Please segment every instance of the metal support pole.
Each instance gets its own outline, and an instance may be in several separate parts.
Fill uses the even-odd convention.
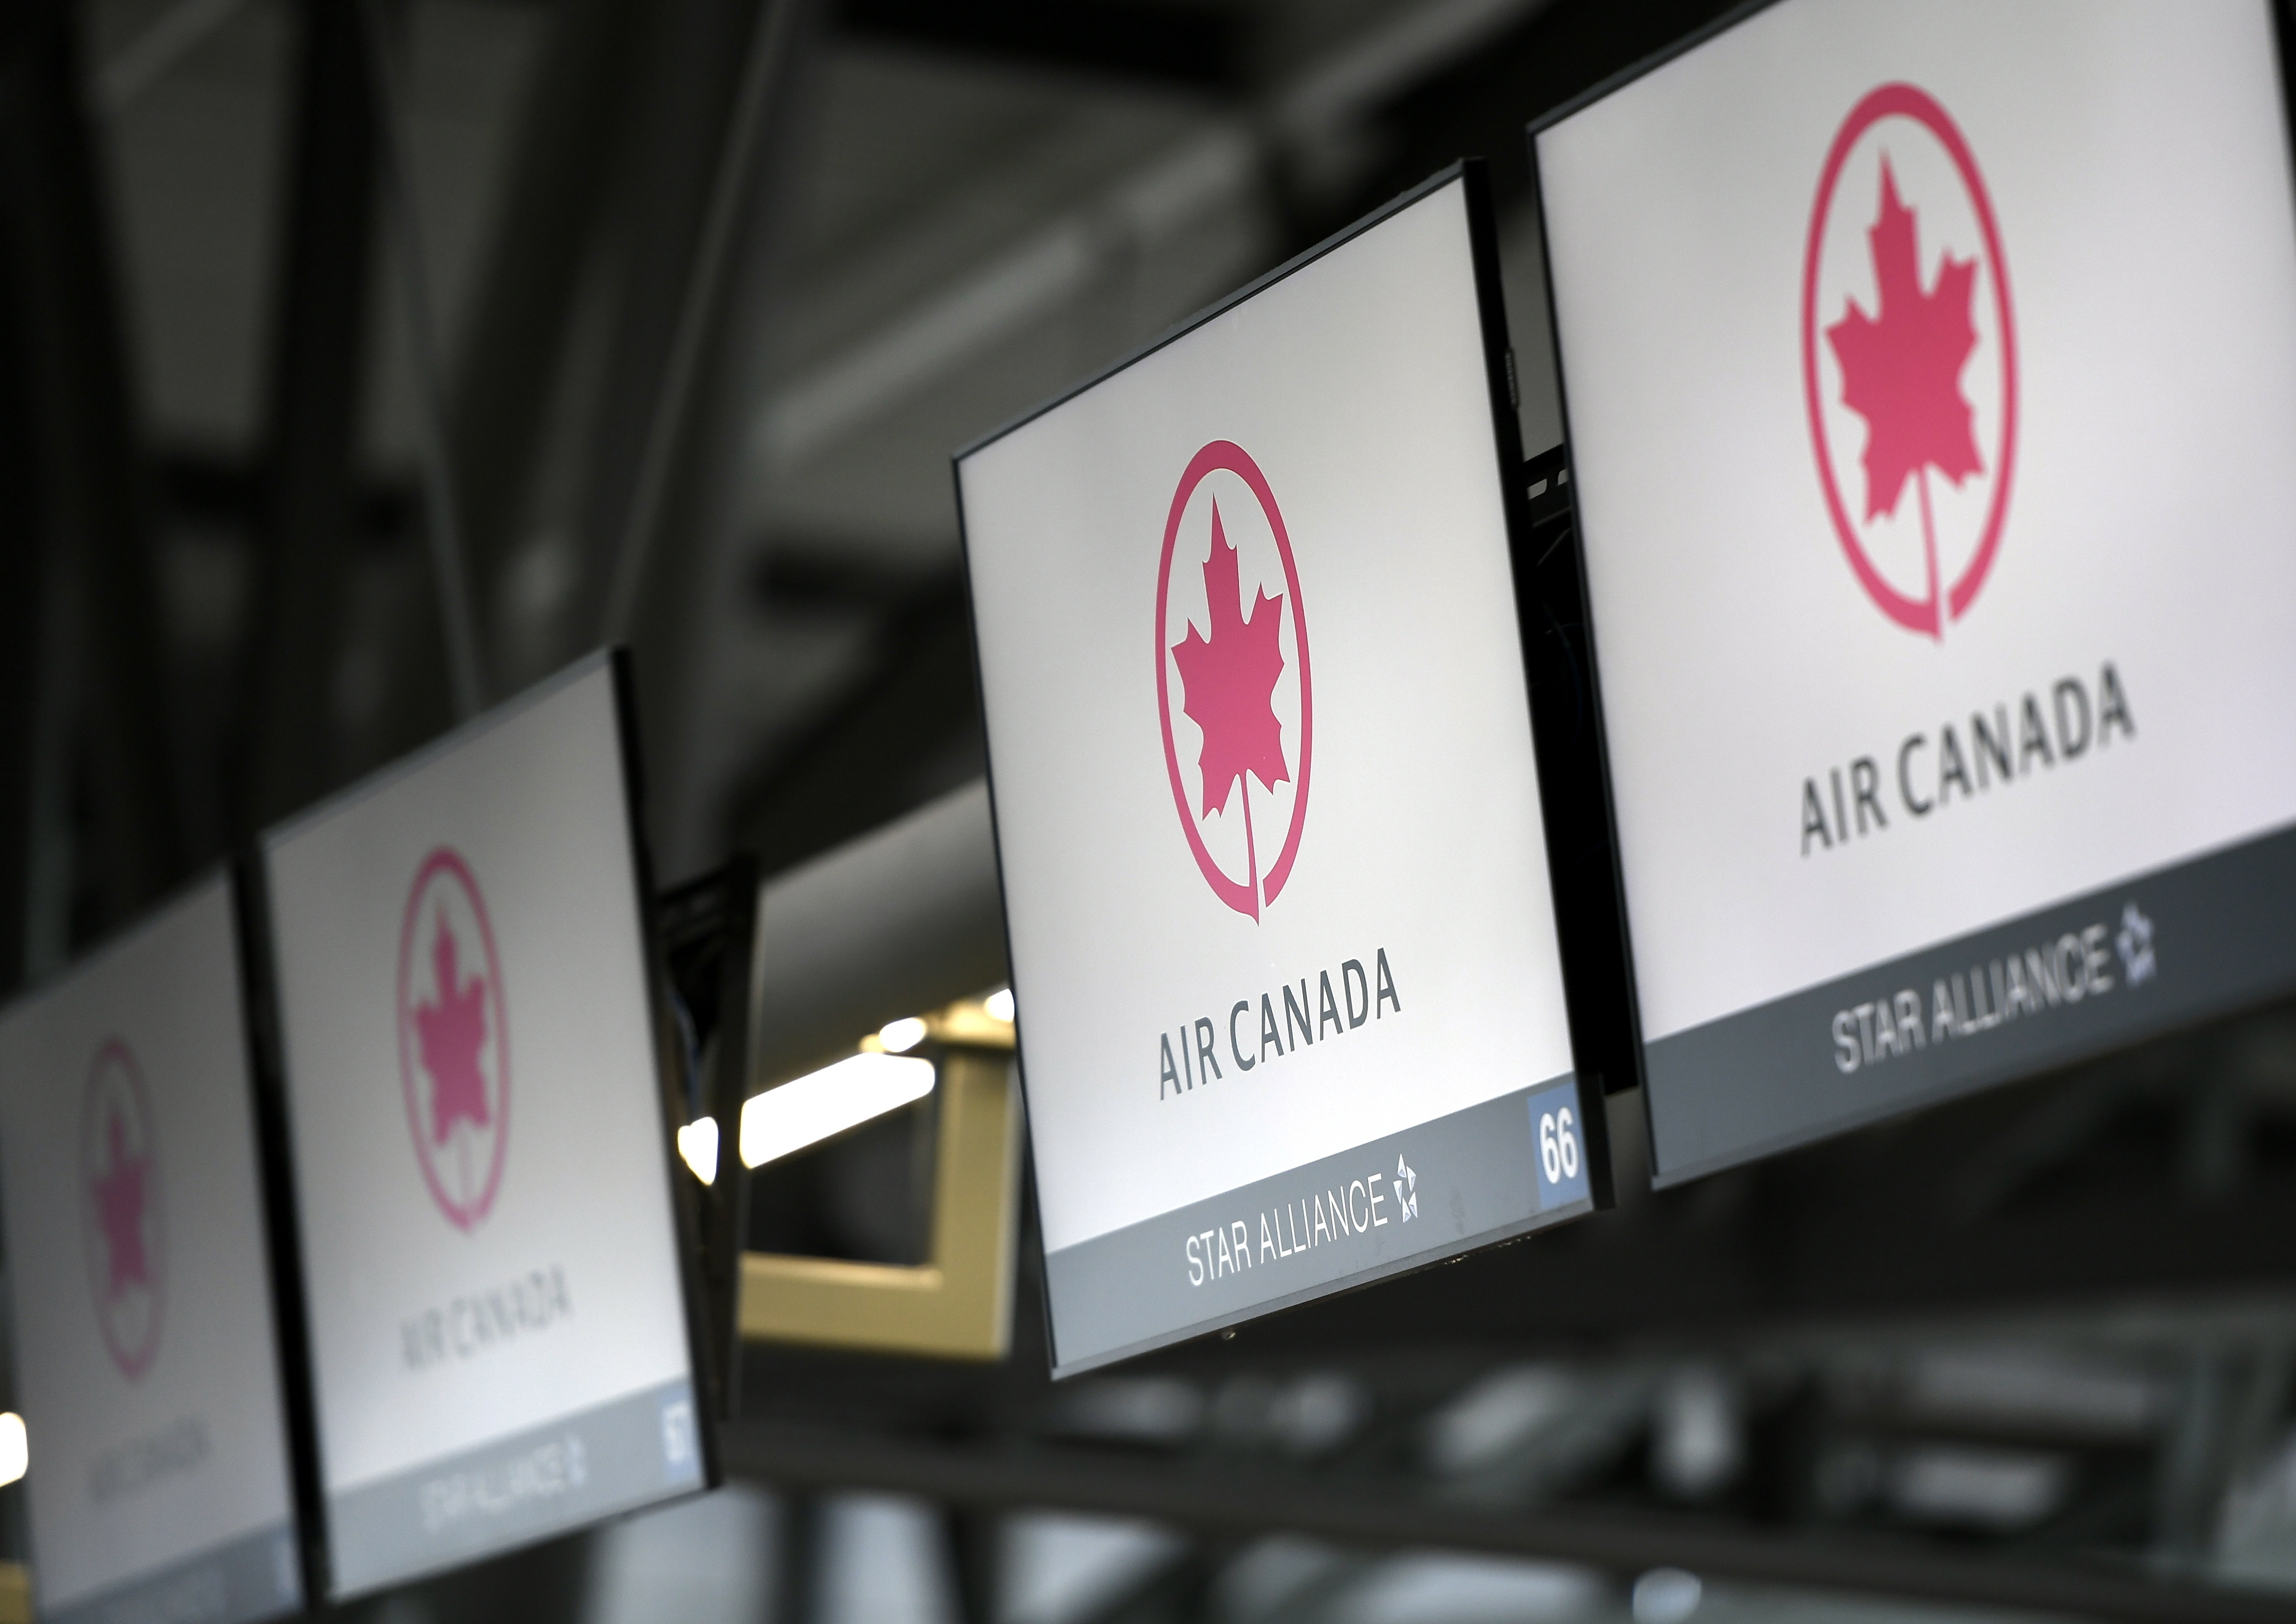
[[[948,1564],[958,1624],[995,1624],[998,1617],[1002,1519],[995,1513],[953,1506],[939,1506],[936,1516]]]
[[[375,121],[364,29],[356,8],[334,0],[299,0],[301,37],[269,406],[267,525],[256,583],[252,636],[241,715],[249,730],[236,785],[242,826],[251,828],[291,812],[323,792],[333,780],[331,667],[342,626],[347,557],[356,529],[356,472],[373,253]]]
[[[549,43],[529,96],[458,351],[452,396],[454,450],[467,559],[480,625],[493,652],[492,679],[512,687],[533,671],[514,668],[510,634],[541,645],[542,665],[575,650],[548,646],[565,615],[553,612],[548,627],[519,627],[503,589],[504,570],[538,520],[537,496],[553,418],[581,388],[569,353],[579,349],[581,290],[607,275],[602,260],[614,205],[616,155],[627,144],[634,89],[631,63],[644,21],[635,0],[569,0],[556,10]]]
[[[0,322],[0,498],[12,505],[11,520],[22,539],[0,549],[0,994],[24,980],[29,945],[27,925],[31,894],[36,750],[40,721],[41,609],[46,577],[45,550],[28,521],[42,504],[34,407],[21,336],[12,324]],[[21,309],[12,255],[0,253],[0,309]]]
[[[627,638],[693,400],[706,335],[718,316],[722,281],[755,183],[772,99],[800,36],[803,8],[798,0],[767,0],[754,26],[735,100],[717,162],[701,231],[686,276],[671,345],[647,425],[629,509],[610,558],[611,571],[602,617],[602,636],[609,643]]]
[[[402,130],[408,100],[385,24],[383,0],[358,0],[373,84],[384,205],[390,219],[418,397],[417,415],[427,533],[457,720],[469,720],[484,703],[484,682],[474,627],[447,422],[442,365],[420,218]]]
[[[809,1493],[795,1492],[779,1496],[775,1554],[775,1593],[770,1612],[771,1624],[812,1624],[819,1612],[826,1542],[826,1508],[821,1497]]]
[[[16,516],[13,545],[44,549],[48,569],[70,568],[81,615],[67,634],[84,649],[78,735],[94,808],[102,913],[116,921],[177,877],[183,858],[164,699],[164,640],[141,495],[142,472],[107,217],[87,115],[76,11],[62,0],[21,0],[0,10],[0,204],[10,267],[10,305],[0,319],[13,322],[40,478]],[[12,651],[39,640],[6,638]],[[14,602],[38,608],[37,592]]]

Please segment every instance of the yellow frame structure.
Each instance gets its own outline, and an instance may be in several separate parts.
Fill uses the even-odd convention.
[[[964,1003],[927,1019],[930,1038],[940,1046],[937,1080],[939,1117],[929,1262],[920,1266],[878,1265],[776,1253],[743,1253],[738,1321],[744,1340],[790,1342],[954,1358],[995,1360],[1009,1349],[1018,1224],[1020,1118],[1013,1065],[1013,1028]]]

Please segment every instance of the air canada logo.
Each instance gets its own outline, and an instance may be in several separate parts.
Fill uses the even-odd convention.
[[[84,1194],[86,1253],[94,1304],[104,1343],[118,1369],[131,1382],[141,1378],[157,1352],[163,1315],[166,1277],[165,1232],[153,1116],[140,1069],[127,1045],[114,1038],[98,1048],[84,1087],[79,1165]]]
[[[1898,625],[1939,640],[1972,607],[1995,560],[2008,505],[2017,435],[2017,362],[2008,275],[1990,200],[1966,139],[1936,99],[1909,84],[1877,87],[1855,106],[1833,139],[1816,193],[1805,258],[1800,336],[1807,407],[1823,491],[1835,530],[1856,577],[1880,610]]]
[[[449,1222],[472,1230],[491,1208],[500,1180],[508,1138],[509,1048],[500,966],[485,906],[472,871],[459,854],[443,846],[430,853],[417,873],[406,905],[398,964],[398,1019],[401,1081],[415,1151],[431,1194]]]
[[[1172,500],[1163,538],[1155,612],[1157,683],[1165,756],[1182,828],[1203,876],[1222,902],[1255,920],[1282,892],[1299,853],[1308,800],[1313,736],[1311,677],[1299,574],[1284,521],[1265,474],[1241,446],[1221,439],[1199,449],[1183,473]]]

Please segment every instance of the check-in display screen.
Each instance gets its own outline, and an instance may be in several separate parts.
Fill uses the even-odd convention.
[[[960,460],[959,477],[1057,1368],[1069,1373],[1587,1210],[1592,1189],[1559,964],[1466,182],[1452,179]]]
[[[600,658],[503,709],[263,840],[334,1592],[356,1593],[701,1487],[704,1467],[644,949],[628,791],[612,667]]]
[[[1660,1179],[1682,1178],[2296,986],[2296,750],[2287,749],[2296,676],[2296,213],[2273,15],[2262,0],[1907,0],[1896,4],[1784,0],[1533,135]]]
[[[303,1600],[234,912],[227,878],[205,882],[0,1016],[0,1169],[17,1374],[29,1439],[31,1563],[41,1618],[72,1624],[129,1618],[195,1618],[232,1624],[298,1611]]]

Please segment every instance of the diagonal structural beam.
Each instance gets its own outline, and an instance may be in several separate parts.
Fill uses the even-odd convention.
[[[552,400],[568,389],[563,354],[575,342],[576,309],[586,270],[596,258],[612,212],[614,157],[629,141],[638,84],[629,67],[642,37],[642,6],[634,0],[571,0],[560,9],[525,107],[472,304],[455,381],[452,434],[481,632],[498,645],[509,628],[496,601],[504,570],[522,537],[537,460],[545,455]]]
[[[1302,168],[1339,150],[1392,102],[1496,50],[1513,57],[1519,39],[1543,16],[1538,0],[1439,0],[1439,4],[1402,11],[1276,85],[1247,116],[1242,109],[1209,119],[1201,130],[1026,235],[778,389],[757,413],[757,448],[776,467],[801,464],[1072,300],[1110,268],[1251,199],[1268,174]],[[1339,204],[1294,229],[1292,248],[1304,248],[1367,208],[1359,191],[1349,191]],[[1413,183],[1458,153],[1452,151],[1409,176]],[[1519,127],[1508,127],[1507,138],[1520,147]]]

